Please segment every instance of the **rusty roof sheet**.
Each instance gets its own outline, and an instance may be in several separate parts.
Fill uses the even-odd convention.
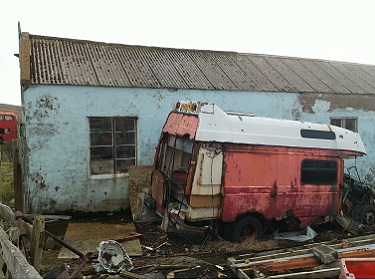
[[[375,66],[332,61],[251,54],[242,54],[231,52],[206,51],[134,46],[68,39],[33,35],[29,35],[30,49],[30,84],[67,85],[155,88],[190,89],[241,91],[287,92],[308,93],[332,93],[375,94]]]

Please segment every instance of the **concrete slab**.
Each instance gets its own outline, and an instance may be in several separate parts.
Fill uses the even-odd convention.
[[[319,245],[312,248],[313,255],[317,258],[324,264],[328,264],[333,262],[337,260],[338,258],[338,252],[330,246],[322,244],[323,245]]]
[[[125,236],[129,236],[131,232],[136,230],[133,222],[114,223],[92,222],[77,222],[69,223],[63,240],[76,249],[82,252],[96,252],[100,242],[108,240],[114,240]],[[128,254],[130,256],[142,256],[142,251],[139,238],[130,240],[127,240],[120,243]],[[67,258],[77,258],[77,255],[64,247],[59,252],[58,258],[62,259]]]

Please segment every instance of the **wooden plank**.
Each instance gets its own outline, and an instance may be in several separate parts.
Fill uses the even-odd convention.
[[[282,274],[272,276],[268,276],[267,278],[272,279],[311,279],[332,278],[337,278],[340,274],[340,268],[338,267],[334,267],[336,268],[331,268],[318,270],[314,271],[305,271],[296,273]]]
[[[74,248],[82,252],[96,252],[101,241],[114,240],[130,235],[130,232],[135,231],[135,227],[132,221],[128,222],[116,223],[86,222],[81,222],[69,223],[64,239],[64,241]],[[129,256],[141,256],[143,252],[138,238],[122,242],[121,244]],[[60,252],[58,258],[77,258],[78,256],[73,252],[64,247]]]
[[[9,241],[9,237],[4,230],[0,226],[0,233],[1,255],[12,278],[15,279],[43,279],[41,275],[35,270],[35,268],[28,263],[25,257],[22,253],[14,244]]]
[[[22,212],[23,214],[25,211],[25,206],[24,191],[22,179],[21,163],[20,142],[19,140],[12,140],[13,156],[13,173],[14,183],[15,205],[15,209]]]
[[[0,203],[0,219],[7,223],[10,226],[14,226],[18,227],[16,219],[15,221],[14,213],[10,207],[4,204]]]
[[[31,242],[30,251],[33,262],[33,264],[34,268],[38,271],[40,271],[40,269],[42,261],[42,255],[45,237],[44,231],[45,229],[45,220],[43,216],[39,216],[34,219],[33,224],[31,236]]]
[[[21,32],[20,45],[20,57],[19,55],[20,63],[20,67],[21,71],[20,76],[20,81],[22,85],[29,84],[31,83],[31,75],[30,52],[30,44],[29,33],[25,32]]]

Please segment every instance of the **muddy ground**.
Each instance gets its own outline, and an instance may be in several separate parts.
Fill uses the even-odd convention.
[[[228,267],[227,262],[228,257],[235,257],[245,253],[257,252],[303,245],[309,243],[340,239],[342,239],[351,235],[335,222],[313,227],[318,234],[314,239],[304,242],[273,239],[272,232],[267,232],[261,241],[252,240],[242,243],[234,243],[221,239],[220,236],[212,235],[204,239],[173,232],[165,232],[160,229],[161,220],[154,220],[146,222],[135,221],[136,232],[143,234],[139,238],[143,252],[141,256],[131,258],[134,269],[112,274],[98,268],[94,251],[90,261],[79,272],[76,278],[93,278],[97,279],[110,278],[175,278],[184,279],[201,278],[205,279],[230,278],[237,278],[233,271]],[[47,225],[46,229],[57,236],[63,238],[68,223],[76,220],[118,222],[125,220],[133,220],[135,214],[143,204],[139,199],[139,195],[145,188],[149,188],[151,167],[138,167],[130,169],[130,200],[131,210],[119,213],[96,214],[83,217],[74,217],[69,221],[63,221],[59,224]],[[40,274],[45,275],[55,268],[59,268],[64,263],[68,264],[70,275],[80,264],[79,259],[58,259],[59,247],[52,249],[46,249],[43,254],[43,259]],[[52,273],[48,276],[52,278],[58,275]],[[158,250],[151,250],[158,247]]]
[[[175,278],[184,279],[201,278],[205,279],[230,278],[237,278],[233,271],[227,266],[227,258],[247,253],[265,251],[280,248],[288,248],[309,243],[345,238],[351,236],[335,223],[330,223],[313,228],[319,234],[311,240],[304,242],[300,242],[285,240],[275,240],[271,234],[266,234],[261,241],[249,240],[245,243],[233,243],[222,239],[218,236],[211,236],[207,239],[201,239],[190,236],[185,236],[175,232],[165,232],[160,229],[160,222],[135,223],[137,233],[143,234],[139,238],[143,252],[142,256],[131,258],[134,268],[129,272],[125,271],[120,273],[111,274],[103,270],[98,272],[97,265],[97,260],[94,255],[90,262],[83,267],[78,274],[76,278],[136,278],[145,277],[150,279],[161,278]],[[41,276],[66,263],[70,266],[69,271],[70,275],[78,267],[80,263],[78,258],[69,260],[57,258],[59,251],[58,247],[52,250],[45,250],[43,256]],[[85,220],[95,219],[95,221],[105,220],[115,222],[125,218],[125,214],[130,220],[132,215],[128,212],[102,217],[86,217]],[[46,229],[59,236],[66,227],[66,222],[63,222],[60,228],[55,223],[54,228]],[[149,250],[160,246],[158,250]]]

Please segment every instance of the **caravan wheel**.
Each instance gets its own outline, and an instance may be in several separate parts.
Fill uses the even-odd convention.
[[[365,205],[360,211],[359,215],[360,219],[360,222],[366,225],[373,225],[375,221],[375,206],[373,205]]]
[[[234,226],[231,233],[231,241],[236,242],[244,242],[250,240],[255,240],[255,239],[259,240],[262,238],[263,234],[263,228],[262,224],[259,219],[253,216],[246,216],[239,219],[234,224]]]

